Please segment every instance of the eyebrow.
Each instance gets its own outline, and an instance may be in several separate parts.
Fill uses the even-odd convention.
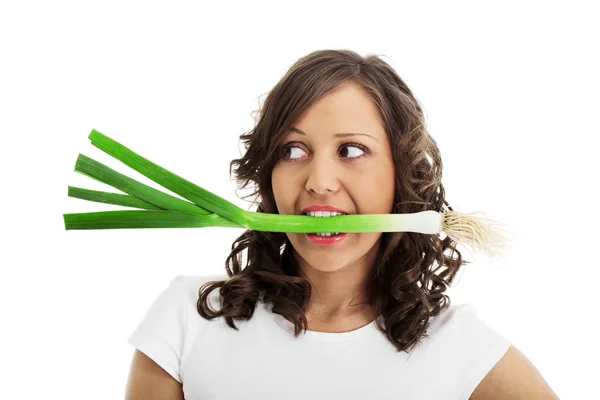
[[[345,137],[354,136],[358,135],[367,136],[373,139],[379,143],[377,139],[370,135],[365,133],[338,133],[333,136],[335,137]],[[294,127],[293,127],[288,131],[291,132],[295,132],[304,135],[306,135],[306,133],[299,129]]]

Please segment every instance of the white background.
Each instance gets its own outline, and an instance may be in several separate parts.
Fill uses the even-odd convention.
[[[232,243],[244,230],[231,228],[65,231],[62,213],[111,210],[122,208],[67,197],[68,185],[110,191],[109,187],[72,171],[79,152],[154,187],[161,187],[92,146],[87,137],[93,127],[156,163],[248,210],[229,174],[229,162],[241,154],[238,136],[254,127],[251,113],[258,108],[259,97],[267,93],[297,59],[317,49],[342,48],[383,55],[412,89],[425,109],[429,130],[441,149],[444,165],[443,182],[449,203],[462,212],[481,211],[508,224],[518,239],[504,260],[491,260],[462,251],[473,263],[465,268],[450,293],[453,302],[472,302],[484,320],[508,338],[530,359],[562,399],[591,398],[597,391],[599,349],[597,339],[599,262],[597,238],[599,101],[598,16],[589,2],[419,2],[419,6],[390,2],[227,2],[220,6],[194,2],[4,2],[0,7],[0,112],[3,232],[0,287],[2,321],[0,398],[122,399],[133,349],[125,343],[154,299],[177,274],[221,274]]]

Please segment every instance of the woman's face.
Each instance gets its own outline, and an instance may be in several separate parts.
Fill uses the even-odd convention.
[[[304,208],[311,205],[330,205],[346,211],[350,214],[390,214],[393,208],[395,177],[394,166],[389,141],[377,109],[366,92],[359,85],[343,84],[314,103],[293,126],[281,143],[279,160],[272,172],[272,186],[277,209],[280,214],[301,214]],[[326,272],[335,271],[345,267],[370,268],[376,259],[382,232],[350,233],[340,242],[325,246],[313,243],[302,233],[286,233],[295,251],[294,256],[302,269],[311,268]],[[340,133],[360,133],[366,135],[355,135],[344,137],[335,137]]]

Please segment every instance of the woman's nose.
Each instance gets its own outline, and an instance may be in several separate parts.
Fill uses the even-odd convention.
[[[337,192],[339,188],[338,171],[334,160],[329,160],[324,157],[319,158],[315,157],[311,162],[308,168],[308,178],[306,184],[306,190],[313,191],[318,194],[323,194],[327,192]]]

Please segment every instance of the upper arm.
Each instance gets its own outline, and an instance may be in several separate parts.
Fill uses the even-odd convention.
[[[513,399],[550,400],[558,399],[557,395],[551,389],[534,365],[515,347],[511,346],[501,360],[496,364],[479,384],[471,395],[470,400],[496,400]]]
[[[132,360],[126,388],[125,400],[184,400],[184,397],[182,385],[174,378],[150,358],[136,348],[134,352]]]

